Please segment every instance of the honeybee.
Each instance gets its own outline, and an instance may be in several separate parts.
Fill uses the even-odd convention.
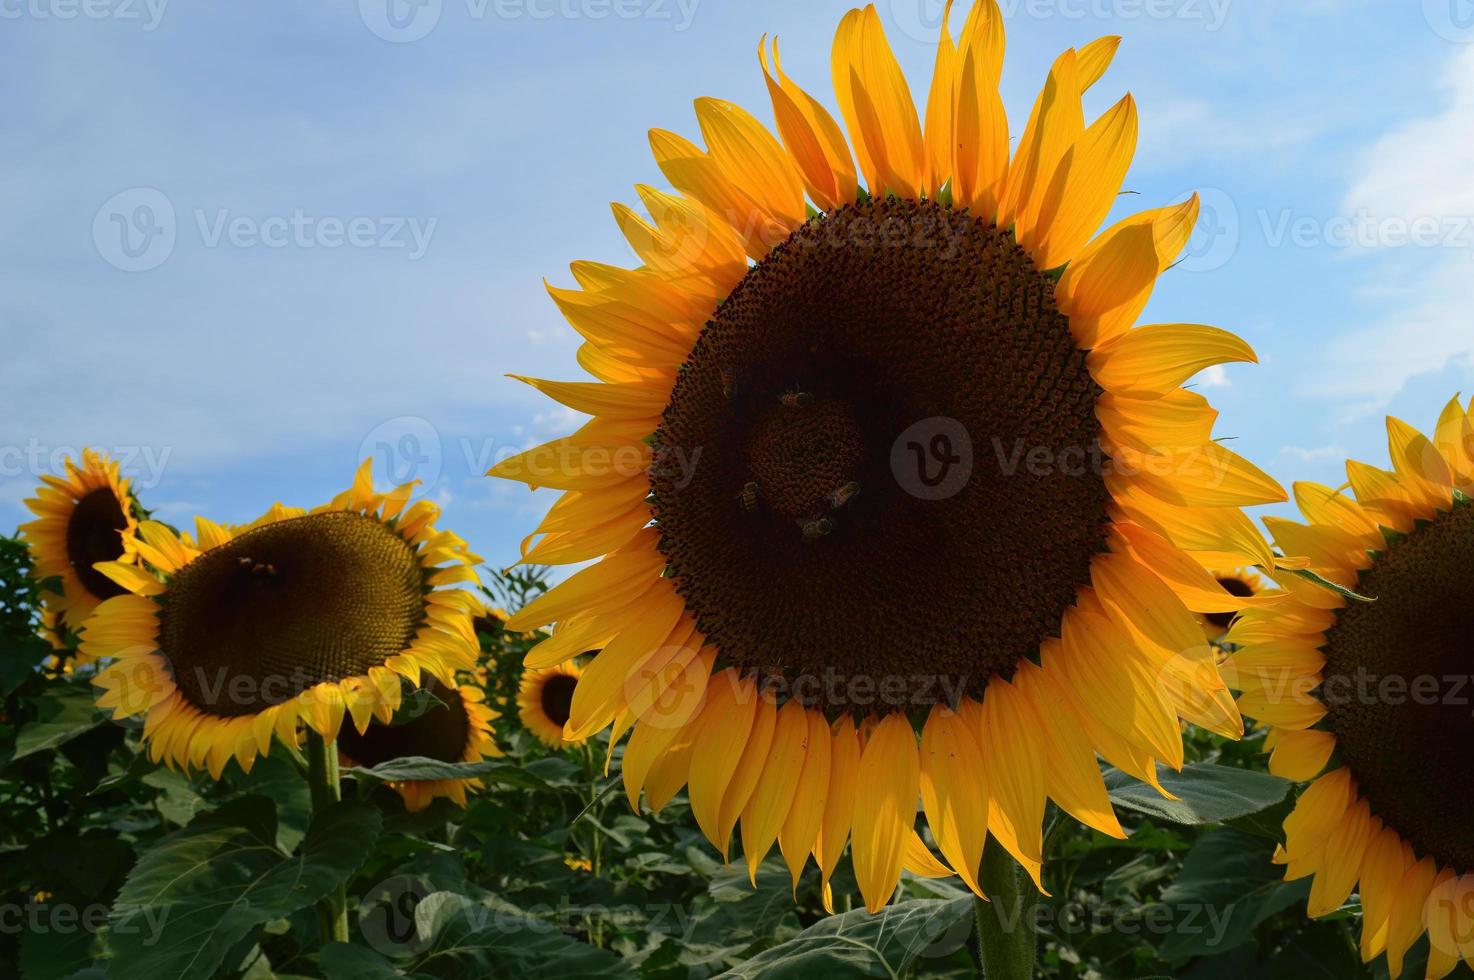
[[[857,495],[860,489],[859,483],[855,481],[849,481],[830,493],[828,499],[832,510],[841,508]]]
[[[804,541],[813,541],[828,535],[835,529],[835,523],[829,518],[825,517],[812,521],[800,522]]]
[[[759,499],[759,489],[756,482],[750,481],[745,483],[738,497],[743,510],[750,513],[756,510]]]
[[[805,392],[787,392],[780,397],[781,404],[790,408],[805,408],[809,406],[813,403],[813,398],[812,394]]]

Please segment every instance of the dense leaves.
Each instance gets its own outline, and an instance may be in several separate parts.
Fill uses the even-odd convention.
[[[477,622],[486,654],[485,684],[506,758],[468,765],[413,759],[343,773],[345,801],[313,819],[301,762],[279,745],[247,775],[231,764],[220,781],[168,771],[140,752],[137,726],[106,721],[92,709],[88,667],[64,674],[41,664],[53,651],[35,638],[37,587],[28,580],[24,548],[0,538],[0,976],[39,980],[230,977],[242,980],[443,980],[534,976],[703,980],[714,977],[976,977],[973,900],[955,881],[903,877],[899,898],[877,916],[864,912],[846,862],[833,878],[836,915],[826,915],[812,865],[795,884],[775,854],[760,864],[752,882],[740,854],[725,867],[697,831],[682,795],[658,814],[630,809],[602,735],[578,751],[551,752],[520,728],[515,703],[521,656],[539,638],[506,633],[493,617]],[[1173,802],[1111,770],[1105,776],[1129,838],[1113,840],[1050,811],[1044,897],[1027,913],[1041,935],[1040,975],[1061,980],[1385,977],[1385,967],[1358,963],[1356,902],[1323,922],[1304,920],[1305,882],[1286,883],[1269,858],[1294,795],[1291,786],[1264,773],[1261,739],[1232,743],[1190,730],[1187,767],[1161,776]],[[410,814],[390,784],[401,779],[475,776],[487,787],[463,810],[443,800]],[[312,904],[342,882],[349,896],[349,943],[322,944]],[[494,604],[516,609],[543,588],[539,574],[497,577]],[[1409,969],[1420,972],[1424,949],[1414,949]],[[409,698],[403,717],[425,707]]]

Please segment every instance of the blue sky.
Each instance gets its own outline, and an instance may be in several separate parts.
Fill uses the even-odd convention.
[[[828,51],[842,0],[347,0],[222,5],[144,0],[0,0],[0,266],[0,526],[13,527],[46,461],[69,447],[97,444],[124,457],[146,503],[169,521],[250,519],[272,501],[315,504],[346,484],[362,452],[424,479],[454,527],[491,561],[505,565],[548,501],[479,474],[499,455],[564,432],[575,421],[504,373],[576,378],[575,339],[543,292],[543,277],[565,283],[570,259],[628,260],[607,203],[633,199],[632,184],[661,182],[644,140],[651,125],[696,134],[692,97],[720,95],[771,118],[755,54],[762,33],[781,36],[787,70],[828,102]],[[1204,222],[1188,260],[1161,281],[1145,319],[1215,323],[1245,335],[1263,362],[1209,372],[1199,382],[1222,412],[1218,432],[1279,478],[1339,482],[1345,455],[1385,462],[1384,411],[1427,429],[1450,394],[1474,392],[1474,9],[1469,0],[1000,0],[1010,22],[1004,94],[1016,134],[1055,53],[1107,33],[1126,40],[1087,108],[1099,112],[1129,88],[1141,106],[1141,139],[1122,211],[1204,193]],[[923,97],[935,49],[936,2],[881,0],[880,11],[916,94]]]

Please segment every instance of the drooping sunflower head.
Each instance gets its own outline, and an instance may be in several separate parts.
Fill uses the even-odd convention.
[[[1399,977],[1406,952],[1426,928],[1431,939],[1427,977],[1444,977],[1464,958],[1474,965],[1474,841],[1468,829],[1474,803],[1465,774],[1474,731],[1467,688],[1474,657],[1474,418],[1456,397],[1445,408],[1431,439],[1394,417],[1387,420],[1392,471],[1348,460],[1350,494],[1315,483],[1295,484],[1295,497],[1307,523],[1271,518],[1265,521],[1285,556],[1280,566],[1315,574],[1362,598],[1338,593],[1288,574],[1276,575],[1293,598],[1274,610],[1246,610],[1227,634],[1236,647],[1227,668],[1244,714],[1270,725],[1271,772],[1296,780],[1314,780],[1285,822],[1286,843],[1275,855],[1292,880],[1314,875],[1308,910],[1315,917],[1336,910],[1356,887],[1363,906],[1361,953],[1368,962],[1385,951],[1391,977]]]
[[[584,743],[585,739],[564,741],[564,729],[569,717],[574,694],[581,672],[576,663],[571,660],[550,668],[524,670],[519,686],[518,700],[519,716],[524,726],[545,745],[555,750],[574,748]]]
[[[374,491],[367,462],[350,490],[311,512],[278,506],[251,526],[227,530],[200,517],[194,546],[160,523],[144,522],[139,529],[139,566],[107,562],[99,568],[128,591],[99,605],[82,630],[82,654],[114,661],[96,679],[99,705],[119,716],[146,714],[144,733],[152,758],[185,768],[205,766],[217,777],[232,756],[245,768],[268,750],[273,733],[295,745],[299,719],[327,739],[338,736],[345,711],[361,733],[375,714],[387,719],[401,700],[401,680],[418,685],[425,674],[453,686],[455,671],[474,667],[478,649],[470,618],[475,601],[468,591],[446,587],[475,579],[475,557],[458,536],[435,528],[438,509],[427,500],[409,504],[410,483],[384,495]]]
[[[475,762],[503,755],[493,739],[492,724],[498,713],[486,706],[484,692],[468,682],[451,688],[427,674],[419,689],[435,702],[412,719],[396,725],[379,718],[370,721],[366,729],[343,727],[337,742],[343,766],[371,767],[398,759],[418,757],[446,763]],[[484,787],[478,778],[398,781],[389,784],[401,795],[411,813],[423,810],[437,797],[446,797],[465,807],[468,793]]]
[[[83,451],[81,466],[68,457],[64,476],[45,475],[35,497],[25,501],[37,518],[19,529],[31,548],[36,579],[59,578],[62,594],[44,593],[45,606],[69,617],[69,621],[79,625],[101,601],[123,594],[123,587],[93,566],[100,562],[134,562],[132,543],[138,527],[136,502],[117,462],[90,449]]]
[[[1231,595],[1247,599],[1258,596],[1266,590],[1264,578],[1251,567],[1210,571],[1218,584]],[[1205,635],[1212,644],[1220,644],[1234,619],[1234,610],[1201,614],[1201,619]]]
[[[1180,384],[1209,364],[1254,358],[1244,342],[1220,329],[1188,324],[1132,326],[1193,228],[1197,199],[1124,218],[1099,235],[1135,149],[1136,107],[1129,94],[1087,125],[1080,97],[1104,75],[1120,39],[1107,37],[1057,58],[1010,157],[1010,129],[998,91],[1005,36],[996,3],[981,0],[955,39],[945,21],[923,118],[870,6],[841,21],[831,57],[841,124],[760,49],[778,135],[740,107],[714,98],[695,102],[705,148],[663,129],[650,133],[657,164],[678,194],[637,188],[649,219],[620,204],[613,209],[639,266],[573,263],[578,288],[549,291],[583,341],[577,360],[596,382],[524,381],[593,419],[575,433],[500,463],[491,474],[566,492],[524,545],[525,562],[599,561],[514,614],[508,628],[557,624],[526,662],[542,669],[600,647],[574,693],[567,734],[582,738],[611,723],[615,741],[633,729],[622,763],[632,805],[643,790],[656,808],[685,784],[700,827],[725,854],[737,822],[751,868],[777,841],[795,876],[812,853],[828,881],[848,838],[865,903],[874,910],[892,893],[901,869],[938,864],[912,828],[918,795],[940,851],[973,889],[985,833],[991,832],[1038,878],[1046,797],[1103,831],[1119,834],[1093,759],[1097,750],[1123,769],[1155,782],[1157,761],[1181,764],[1180,716],[1235,736],[1242,726],[1194,614],[1243,608],[1205,567],[1268,563],[1271,553],[1239,507],[1284,498],[1276,483],[1213,440],[1214,410]]]

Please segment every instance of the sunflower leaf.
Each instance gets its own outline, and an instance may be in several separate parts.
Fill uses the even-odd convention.
[[[950,900],[926,899],[906,901],[890,905],[873,915],[862,909],[824,918],[795,937],[762,952],[719,977],[810,980],[814,977],[845,976],[895,977],[903,975],[921,960],[951,955],[965,944],[972,931],[974,899],[970,896]]]
[[[1164,958],[1183,961],[1192,956],[1209,956],[1227,952],[1254,938],[1254,931],[1265,919],[1308,898],[1310,879],[1283,882],[1283,869],[1273,864],[1261,838],[1227,827],[1212,830],[1197,841],[1188,853],[1175,881],[1161,894],[1161,904],[1171,910],[1172,929],[1164,936],[1159,949]]]
[[[424,757],[410,756],[388,761],[374,767],[356,767],[343,770],[344,775],[372,781],[389,782],[450,780],[455,779],[480,779],[491,784],[541,790],[550,790],[547,782],[524,767],[501,760],[484,760],[477,762],[445,762]]]
[[[48,687],[45,693],[33,699],[38,714],[36,720],[26,724],[17,737],[12,761],[43,751],[54,749],[79,736],[105,723],[105,718],[96,708],[92,694],[86,686],[77,684],[55,684]]]
[[[1105,767],[1103,774],[1111,801],[1117,806],[1171,822],[1186,825],[1204,825],[1247,816],[1280,803],[1289,791],[1291,783],[1273,775],[1208,763],[1196,763],[1184,767],[1180,773],[1158,765],[1161,786],[1179,799],[1167,799],[1151,787],[1116,769]]]
[[[255,929],[309,906],[347,879],[359,866],[379,836],[382,816],[373,807],[357,802],[336,803],[316,816],[298,853],[289,856],[278,848],[275,802],[265,797],[248,795],[195,819],[186,828],[164,837],[141,855],[115,901],[108,942],[120,975],[182,980],[214,976],[226,956]]]
[[[569,980],[634,977],[633,970],[613,953],[575,940],[547,921],[530,918],[504,907],[494,908],[453,892],[437,892],[424,897],[414,909],[415,930],[425,948],[403,970],[409,976],[462,977],[501,977],[546,976]]]

